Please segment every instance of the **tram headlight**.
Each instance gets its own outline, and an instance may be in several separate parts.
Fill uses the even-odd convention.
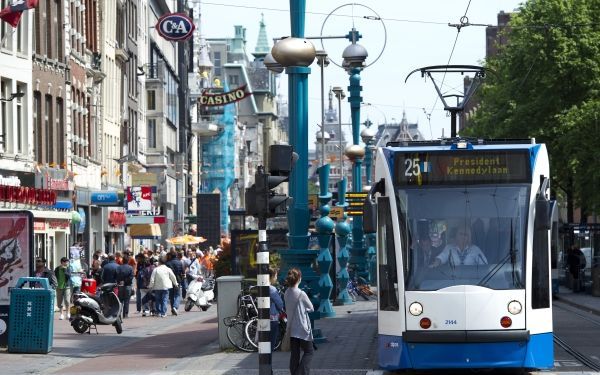
[[[512,300],[508,305],[508,312],[512,314],[512,315],[516,315],[520,313],[522,311],[522,307],[521,303],[515,300]]]
[[[423,312],[423,307],[420,303],[416,302],[413,302],[409,307],[409,312],[414,316],[418,316],[422,314]]]

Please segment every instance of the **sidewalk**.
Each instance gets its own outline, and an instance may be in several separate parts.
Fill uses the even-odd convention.
[[[569,304],[580,309],[591,312],[592,314],[600,316],[600,297],[595,297],[588,293],[580,292],[582,293],[573,293],[571,289],[565,288],[567,287],[561,285],[559,288],[559,292],[557,296],[554,297],[554,299],[564,303]]]
[[[311,374],[324,375],[361,375],[366,374],[371,370],[377,368],[376,347],[377,318],[376,301],[358,301],[352,305],[340,306],[334,306],[336,317],[317,320],[314,326],[321,329],[323,336],[327,336],[327,342],[318,345],[318,349],[314,354],[311,366]],[[171,370],[180,375],[202,374],[211,375],[258,374],[258,353],[220,352],[216,342],[196,358],[186,360]],[[272,359],[274,375],[289,374],[289,353],[275,352]]]

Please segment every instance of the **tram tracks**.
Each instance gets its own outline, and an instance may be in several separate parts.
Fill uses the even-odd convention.
[[[600,372],[600,363],[588,356],[580,352],[571,345],[566,342],[560,337],[554,333],[553,338],[554,343],[563,349],[566,353],[570,355],[585,366],[595,371]],[[595,325],[600,327],[600,321],[593,319],[586,315],[582,314],[574,309],[568,308],[561,303],[559,304],[554,303],[553,307],[556,308],[557,307],[564,310],[569,312],[569,313],[577,315],[581,318]]]

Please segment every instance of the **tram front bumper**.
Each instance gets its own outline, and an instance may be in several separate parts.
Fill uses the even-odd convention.
[[[451,336],[439,336],[437,341],[420,341],[424,336],[418,337],[418,342],[414,337],[379,335],[379,364],[381,368],[389,370],[406,369],[446,369],[469,368],[516,368],[549,369],[553,367],[553,350],[552,333],[530,335],[528,330],[511,336],[507,336],[504,341],[484,341],[481,337],[477,342],[473,341],[467,342],[463,331],[464,341],[440,341]],[[471,340],[475,340],[476,335],[471,335]],[[487,338],[493,338],[489,334]],[[510,337],[513,341],[506,339]]]

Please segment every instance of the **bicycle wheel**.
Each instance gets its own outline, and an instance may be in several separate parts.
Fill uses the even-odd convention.
[[[239,350],[247,352],[251,352],[255,351],[255,349],[246,338],[245,329],[246,321],[238,321],[233,324],[227,328],[227,336],[232,345]]]
[[[246,323],[245,328],[245,337],[254,348],[258,349],[258,333],[257,329],[258,319],[254,317]]]

